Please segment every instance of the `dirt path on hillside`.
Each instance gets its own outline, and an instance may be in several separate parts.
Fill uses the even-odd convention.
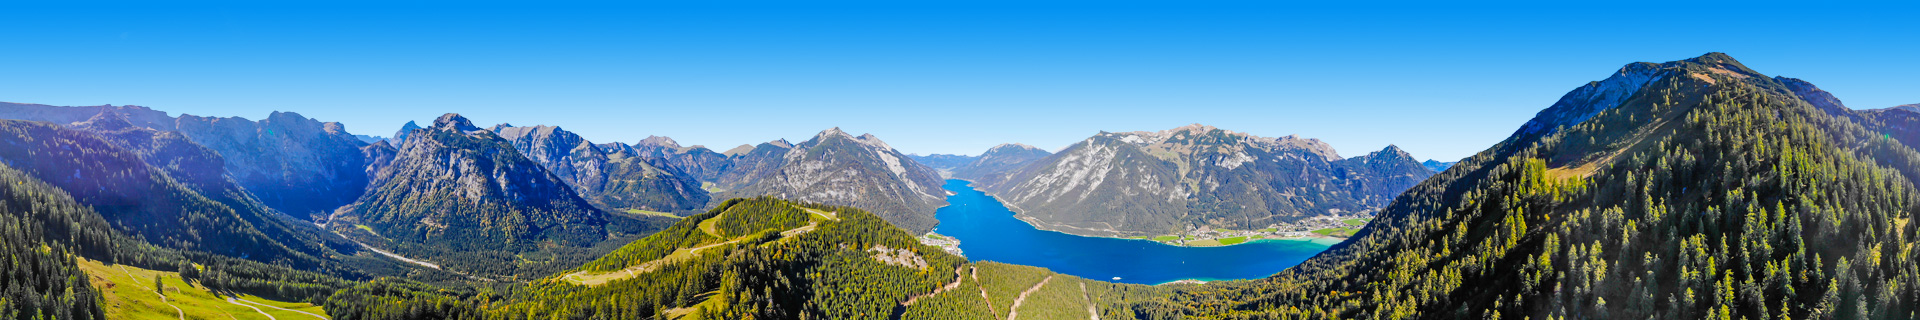
[[[243,299],[229,298],[239,302],[251,304],[275,309],[292,312],[304,314],[316,317],[325,320],[330,319],[324,316],[299,310],[284,308],[253,301]]]
[[[1090,320],[1100,320],[1099,314],[1095,305],[1088,294],[1085,283],[1083,282],[1078,283],[1083,295],[1083,299],[1087,302],[1087,309],[1090,315]]]
[[[230,297],[225,297],[225,302],[232,304],[250,308],[263,316],[267,317],[270,320],[276,320],[278,319],[260,309],[251,305],[243,304],[236,302],[234,298]]]
[[[175,309],[179,319],[184,320],[184,310],[170,303],[170,299],[163,294],[154,290],[152,286],[141,285],[136,277],[132,276],[130,272],[120,265],[114,265],[129,278],[131,283],[144,289],[148,292],[153,292],[161,299],[163,303]]]
[[[951,282],[929,293],[913,296],[901,304],[901,306],[909,306],[916,302],[919,299],[930,296],[958,288],[966,278],[961,271],[967,267],[964,265],[955,269],[956,278]]]
[[[1007,320],[1016,320],[1018,315],[1018,308],[1021,306],[1031,293],[1036,292],[1049,282],[1054,276],[1050,275],[1029,289],[1023,291],[1014,301],[1010,307],[1010,311]]]

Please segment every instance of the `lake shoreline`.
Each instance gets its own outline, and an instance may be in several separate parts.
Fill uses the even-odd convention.
[[[1337,237],[1319,234],[1311,234],[1307,236],[1294,237],[1278,236],[1266,236],[1255,239],[1248,239],[1242,242],[1230,244],[1210,245],[1193,245],[1175,244],[1154,240],[1150,238],[1129,237],[1109,235],[1081,234],[1058,229],[1050,228],[1051,224],[1040,222],[1035,218],[1021,214],[1015,207],[1002,201],[1003,205],[1007,206],[1009,210],[1015,212],[1015,220],[1021,221],[1038,230],[1059,233],[1076,236],[1114,239],[1146,241],[1168,246],[1192,248],[1226,247],[1250,244],[1265,241],[1300,241],[1329,246],[1345,241],[1347,237]],[[1001,199],[989,194],[985,195],[997,201]]]
[[[1143,239],[1082,235],[1044,228],[1030,220],[1018,218],[1014,209],[995,198],[969,186],[967,181],[954,179],[942,187],[950,192],[948,205],[938,210],[936,217],[942,222],[931,232],[944,237],[929,238],[922,234],[923,241],[939,242],[951,237],[954,247],[965,247],[965,257],[970,261],[994,261],[1045,268],[1064,274],[1123,283],[1151,285],[1186,279],[1209,281],[1263,278],[1292,267],[1338,243],[1339,239],[1319,237],[1302,237],[1297,234],[1264,234],[1250,241],[1228,240],[1236,244],[1210,247],[1184,246]]]
[[[1176,244],[1154,240],[1150,238],[1127,237],[1114,230],[1091,230],[1099,232],[1083,233],[1072,231],[1085,231],[1090,229],[1046,223],[1026,214],[1017,206],[983,190],[975,189],[984,195],[1002,204],[1005,208],[1014,213],[1014,218],[1038,230],[1061,233],[1074,236],[1132,240],[1142,240],[1175,247],[1199,248],[1216,247],[1225,247],[1249,244],[1262,241],[1300,241],[1329,246],[1345,241],[1347,237],[1338,237],[1315,233],[1310,235],[1297,237],[1277,236],[1270,235],[1255,239],[1246,239],[1245,241],[1231,244],[1209,245],[1194,245]],[[964,179],[951,178],[947,180],[967,181],[970,185],[973,181]]]

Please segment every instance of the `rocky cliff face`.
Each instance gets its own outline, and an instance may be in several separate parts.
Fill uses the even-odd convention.
[[[265,204],[293,216],[306,218],[321,216],[358,198],[367,188],[370,178],[365,172],[370,163],[361,149],[367,144],[346,131],[340,123],[316,121],[290,112],[274,112],[265,120],[253,121],[242,118],[217,118],[183,115],[176,122],[177,131],[225,156],[228,174],[243,187],[252,192]]]
[[[596,145],[573,133],[551,126],[515,127],[503,124],[492,129],[530,159],[539,163],[571,186],[588,200],[611,210],[638,210],[680,213],[692,212],[704,208],[708,201],[707,191],[700,189],[700,183],[693,175],[680,171],[665,160],[645,158],[633,147],[621,144]]]
[[[851,206],[869,210],[898,226],[917,234],[931,231],[937,221],[933,217],[935,209],[945,205],[943,182],[936,171],[912,160],[872,135],[854,136],[835,128],[821,132],[813,138],[797,145],[792,145],[783,140],[760,144],[749,152],[733,156],[731,169],[714,180],[723,189],[715,199],[769,195],[792,200]]]
[[[1294,137],[1262,137],[1197,125],[1156,132],[1102,133],[1046,157],[985,186],[984,190],[1002,199],[1030,221],[1045,228],[1090,235],[1140,235],[1179,232],[1188,227],[1208,226],[1241,229],[1258,228],[1317,215],[1354,213],[1380,207],[1401,190],[1433,173],[1396,148],[1352,159],[1341,159],[1331,146],[1317,140]]]
[[[1053,153],[1032,146],[1015,143],[1009,143],[996,146],[986,151],[974,161],[953,170],[951,176],[955,178],[971,180],[981,184],[992,184],[1002,180],[1009,174],[1048,156]]]
[[[311,227],[305,219],[298,220],[276,213],[228,177],[224,158],[214,150],[195,143],[179,132],[157,130],[133,125],[115,110],[104,110],[87,121],[72,124],[73,129],[89,132],[125,151],[138,155],[146,164],[164,173],[174,181],[200,198],[215,202],[263,234],[285,246],[312,257],[325,257],[342,252],[354,252],[359,249],[344,239]]]
[[[539,164],[516,151],[510,142],[488,131],[474,127],[468,120],[456,114],[446,114],[430,127],[412,131],[392,161],[380,174],[381,184],[355,202],[333,227],[337,232],[354,233],[348,222],[367,225],[380,240],[392,240],[395,251],[442,255],[432,251],[531,250],[544,243],[572,246],[588,246],[607,238],[605,215],[572,191],[562,179],[549,173]]]
[[[396,146],[404,145],[406,139],[413,131],[423,128],[413,121],[408,121],[398,130],[390,140]]]
[[[701,146],[691,146],[683,147],[669,137],[650,136],[637,144],[629,146],[623,144],[616,147],[622,151],[616,153],[630,154],[646,158],[656,158],[664,162],[665,166],[676,168],[692,176],[701,181],[711,181],[718,180],[719,176],[731,169],[733,162],[730,158],[731,154],[722,154]]]
[[[543,165],[549,172],[576,187],[583,196],[591,197],[599,191],[597,187],[605,182],[604,166],[608,160],[606,154],[587,140],[577,135],[553,126],[514,127],[503,124],[490,129],[508,142],[525,157]]]

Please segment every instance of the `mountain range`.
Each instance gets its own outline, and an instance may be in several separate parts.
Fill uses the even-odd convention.
[[[952,177],[970,180],[985,184],[995,183],[1005,179],[1007,175],[1053,154],[1037,147],[1015,143],[999,145],[989,149],[976,158],[952,170]]]
[[[937,171],[919,164],[872,135],[853,136],[836,127],[821,132],[809,140],[796,144],[779,141],[763,143],[746,152],[728,156],[733,165],[713,180],[715,199],[769,195],[792,200],[863,208],[900,227],[916,234],[930,231],[936,223],[934,210],[945,205],[945,191],[940,187],[943,183]]]
[[[1920,112],[1904,107],[1855,111],[1809,81],[1763,74],[1724,54],[1712,53],[1680,61],[1627,64],[1605,79],[1576,87],[1500,142],[1456,163],[1420,162],[1394,146],[1349,159],[1314,138],[1264,137],[1197,125],[1152,132],[1102,132],[1054,153],[1022,145],[1000,145],[978,156],[921,157],[941,167],[926,166],[873,137],[829,129],[800,144],[779,140],[719,152],[654,136],[635,143],[593,143],[555,126],[477,128],[455,113],[371,143],[334,125],[280,112],[261,120],[178,116],[134,106],[63,107],[0,103],[0,132],[0,246],[1,315],[14,318],[130,318],[186,314],[192,291],[227,295],[226,304],[244,306],[253,299],[305,302],[341,319],[552,319],[556,318],[793,319],[1323,319],[1329,318],[1862,319],[1911,318],[1920,308],[1914,214],[1920,209]],[[1313,215],[1373,213],[1374,219],[1349,239],[1294,267],[1262,279],[1150,286],[1108,283],[1027,267],[966,259],[921,243],[943,198],[941,173],[975,182],[1036,226],[1085,234],[1143,235],[1197,228],[1256,228]]]
[[[583,197],[603,208],[616,211],[689,212],[704,209],[710,197],[695,176],[668,165],[663,159],[644,157],[631,146],[618,143],[596,145],[575,134],[554,126],[515,127],[503,124],[489,129],[511,143],[515,149],[563,180]]]
[[[1315,139],[1306,139],[1293,136],[1274,138],[1256,136],[1196,124],[1157,132],[1102,132],[1050,156],[1029,147],[1008,150],[1024,150],[1023,157],[1045,156],[982,182],[984,191],[1001,199],[1028,221],[1041,228],[1085,235],[1126,236],[1173,234],[1200,227],[1245,229],[1258,229],[1320,215],[1360,214],[1387,204],[1395,195],[1435,173],[1393,145],[1361,157],[1341,158],[1330,145]],[[992,175],[991,170],[979,170],[969,175]]]
[[[0,118],[51,122],[57,124],[70,124],[84,121],[109,109],[132,126],[181,134],[194,143],[213,150],[222,156],[226,174],[269,207],[305,219],[321,216],[358,198],[369,185],[368,162],[361,149],[370,145],[347,132],[340,123],[316,121],[290,112],[274,112],[265,119],[256,121],[235,117],[221,118],[186,115],[172,117],[163,112],[136,106],[64,107],[26,104],[0,103]]]
[[[646,221],[626,222],[645,218],[661,225],[667,222],[661,218],[612,215],[596,208],[560,178],[514,148],[512,143],[488,130],[479,129],[459,114],[445,114],[428,127],[412,130],[388,165],[379,172],[379,183],[352,204],[341,208],[327,223],[331,231],[410,257],[427,259],[457,269],[492,276],[526,275],[522,267],[545,271],[549,264],[568,264],[587,257],[571,257],[567,254],[590,255],[570,248],[590,248],[625,234],[646,233],[658,228],[645,228]],[[527,253],[536,253],[549,259],[530,258]]]

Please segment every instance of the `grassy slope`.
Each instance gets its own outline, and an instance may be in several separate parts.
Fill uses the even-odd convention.
[[[267,319],[252,308],[231,304],[202,286],[185,283],[176,272],[158,271],[120,265],[106,265],[99,261],[80,259],[77,264],[90,278],[91,283],[103,293],[103,309],[109,319],[178,319],[183,312],[186,319]],[[236,298],[298,311],[326,315],[320,306],[304,303],[274,301],[250,295],[241,295]],[[317,319],[309,315],[265,307],[257,307],[262,311],[278,319]],[[163,302],[153,291],[152,281],[157,274],[161,277],[166,289],[167,301]]]

